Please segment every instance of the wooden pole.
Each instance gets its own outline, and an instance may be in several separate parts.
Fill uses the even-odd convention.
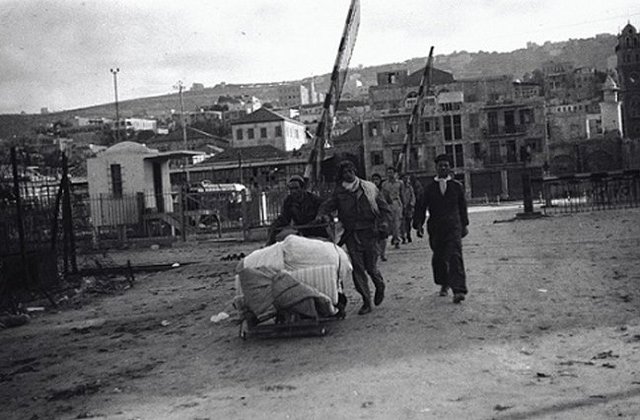
[[[61,181],[62,197],[62,218],[63,236],[62,240],[63,244],[63,269],[64,273],[69,273],[69,256],[68,225],[67,220],[70,216],[68,213],[68,208],[66,204],[66,195],[67,189],[65,185],[67,181],[67,177],[68,167],[66,159],[66,155],[64,151],[62,153],[62,177]]]
[[[13,179],[13,184],[16,207],[16,220],[19,239],[19,245],[22,267],[23,283],[28,287],[29,279],[29,272],[27,264],[26,249],[24,233],[23,217],[23,213],[20,194],[19,182],[17,164],[16,146],[11,148],[11,159]]]
[[[62,183],[64,191],[63,196],[63,215],[67,214],[65,219],[63,216],[64,229],[71,268],[72,273],[77,273],[77,267],[75,245],[75,238],[73,226],[73,219],[71,201],[71,192],[70,181],[68,173],[68,160],[65,152],[63,151],[62,161],[63,169],[63,178]]]

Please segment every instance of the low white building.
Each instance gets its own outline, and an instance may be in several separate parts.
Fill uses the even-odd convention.
[[[113,145],[95,157],[87,160],[87,177],[90,200],[91,214],[94,227],[125,225],[139,223],[144,213],[153,212],[173,212],[173,205],[169,172],[169,159],[191,156],[198,153],[185,151],[162,153],[155,149],[151,149],[140,143],[126,141]]]

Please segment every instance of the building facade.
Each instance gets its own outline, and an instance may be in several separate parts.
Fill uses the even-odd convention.
[[[307,143],[306,129],[305,125],[300,122],[286,117],[266,108],[260,108],[260,109],[237,120],[231,123],[232,133],[232,140],[231,147],[238,148],[263,145],[270,145],[282,150],[289,151],[299,148]]]
[[[617,70],[620,86],[623,104],[622,108],[623,118],[623,126],[624,136],[634,139],[640,138],[640,36],[633,25],[632,26],[629,22],[618,36],[618,42],[615,48],[617,59]]]
[[[469,198],[507,199],[520,197],[522,193],[521,176],[526,169],[541,172],[545,161],[545,136],[544,99],[529,93],[515,99],[515,86],[510,76],[483,80],[477,79],[451,83],[443,86],[437,94],[424,98],[421,115],[408,152],[408,160],[405,165],[409,172],[424,180],[436,173],[434,158],[439,154],[449,154],[456,178],[464,182]],[[384,174],[386,167],[397,163],[402,150],[411,109],[405,106],[402,110],[375,110],[372,117],[364,122],[362,131],[364,165],[367,176],[376,173]]]
[[[308,88],[300,84],[284,84],[279,86],[277,91],[278,97],[278,105],[283,108],[293,108],[308,104],[309,103],[310,93]],[[315,84],[314,86],[314,94],[315,92]]]

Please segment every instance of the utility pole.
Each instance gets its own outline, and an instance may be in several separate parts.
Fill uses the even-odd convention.
[[[117,83],[117,75],[120,71],[119,68],[111,68],[110,71],[113,75],[114,83],[115,101],[116,117],[116,143],[120,142],[119,141],[119,132],[120,128],[119,115],[118,94]]]
[[[180,113],[182,132],[183,141],[185,150],[188,150],[187,133],[186,124],[186,120],[184,112],[183,90],[184,86],[181,80],[173,87],[179,90],[180,106]],[[189,183],[189,176],[188,167],[189,159],[187,156],[184,163],[185,167],[185,172],[187,183]]]

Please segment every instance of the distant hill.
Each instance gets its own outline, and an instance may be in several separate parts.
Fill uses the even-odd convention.
[[[462,51],[446,55],[435,55],[434,60],[435,67],[452,73],[456,79],[508,74],[520,78],[538,68],[545,62],[551,60],[573,62],[576,67],[593,67],[603,71],[607,69],[607,60],[615,54],[616,36],[611,34],[600,34],[592,38],[584,39],[572,39],[560,42],[547,42],[543,45],[532,44],[525,48],[506,53],[488,52],[482,51],[473,53]],[[7,139],[24,132],[25,127],[73,118],[74,116],[114,118],[114,103],[100,105],[42,115],[0,115],[0,139]],[[261,84],[222,84],[196,91],[187,91],[183,92],[185,110],[192,110],[216,103],[219,95],[253,95],[265,102],[274,101],[277,97],[277,83],[265,83]],[[165,95],[135,99],[119,102],[120,115],[124,117],[146,117],[165,118],[170,116],[170,109],[179,109],[179,95],[175,93]],[[426,63],[426,56],[413,58],[401,63],[391,63],[377,66],[350,68],[350,76],[356,77],[366,86],[376,85],[376,73],[393,69],[406,68],[411,72],[421,69]],[[329,86],[330,73],[313,78],[318,92],[325,92]],[[305,83],[310,82],[311,77],[298,81]],[[345,86],[345,93],[349,93],[350,86]]]

